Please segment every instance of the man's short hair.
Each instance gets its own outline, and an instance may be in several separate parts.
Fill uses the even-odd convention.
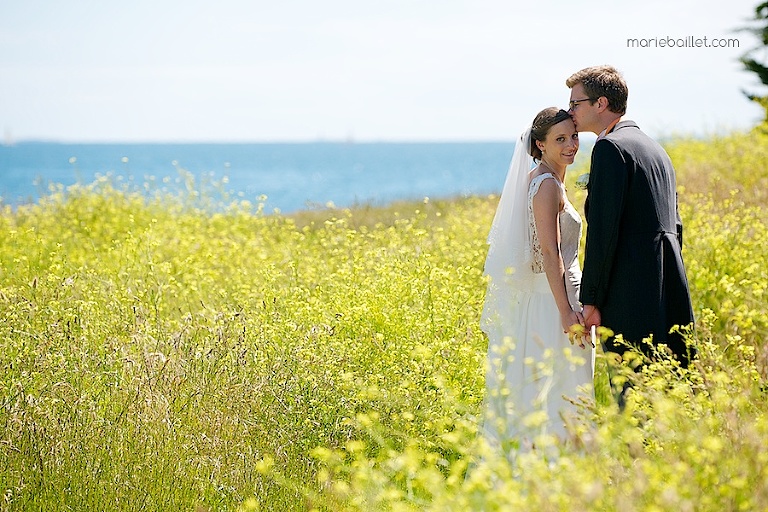
[[[613,67],[608,65],[602,65],[585,68],[573,74],[566,80],[566,84],[569,88],[573,88],[576,84],[581,83],[587,96],[594,102],[600,97],[606,97],[608,101],[608,108],[613,112],[622,115],[626,113],[628,94],[628,87],[623,77],[619,71]]]

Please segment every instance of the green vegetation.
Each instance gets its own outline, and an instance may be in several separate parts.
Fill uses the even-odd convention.
[[[3,210],[0,221],[0,510],[375,510],[416,511],[517,510],[726,511],[768,509],[768,423],[765,379],[768,368],[766,290],[768,283],[768,214],[764,208],[768,176],[768,136],[757,131],[703,141],[681,140],[668,145],[679,172],[682,215],[686,224],[685,254],[698,321],[692,340],[701,350],[701,360],[687,373],[662,360],[640,375],[627,411],[619,414],[607,391],[604,359],[600,361],[597,403],[584,405],[583,424],[573,426],[571,442],[554,458],[539,450],[522,454],[513,465],[489,452],[477,438],[477,423],[484,392],[485,341],[478,324],[485,288],[482,275],[487,233],[498,198],[486,197],[307,212],[292,216],[264,214],[258,204],[234,203],[212,213],[192,183],[187,196],[153,198],[118,189],[105,179],[88,186],[55,191],[35,205]],[[571,186],[574,204],[581,205],[583,193]]]

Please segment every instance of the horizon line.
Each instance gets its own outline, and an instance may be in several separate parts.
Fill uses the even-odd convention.
[[[498,138],[418,138],[407,139],[389,138],[364,139],[342,138],[287,139],[102,139],[70,139],[38,138],[32,137],[0,142],[0,147],[12,147],[17,145],[38,144],[84,145],[172,145],[219,144],[223,145],[266,144],[360,144],[384,144],[391,143],[404,144],[433,143],[437,144],[448,143],[514,143],[516,136],[512,136],[508,139]]]

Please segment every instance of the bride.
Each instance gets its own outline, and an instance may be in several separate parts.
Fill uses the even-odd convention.
[[[574,399],[581,394],[593,397],[594,345],[579,333],[584,325],[581,305],[578,301],[581,272],[578,259],[578,251],[581,234],[581,218],[566,196],[564,182],[567,165],[572,164],[579,145],[578,133],[567,111],[551,107],[541,111],[517,143],[489,236],[489,249],[484,270],[489,279],[481,323],[489,341],[487,365],[484,434],[488,441],[506,452],[517,447],[530,446],[540,434],[551,434],[565,441],[567,419],[576,409],[568,398]]]

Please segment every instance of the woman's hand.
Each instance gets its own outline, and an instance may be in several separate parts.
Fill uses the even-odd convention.
[[[586,348],[585,335],[585,321],[581,312],[571,310],[561,313],[561,321],[564,331],[568,336],[571,344],[577,343],[581,349]]]

